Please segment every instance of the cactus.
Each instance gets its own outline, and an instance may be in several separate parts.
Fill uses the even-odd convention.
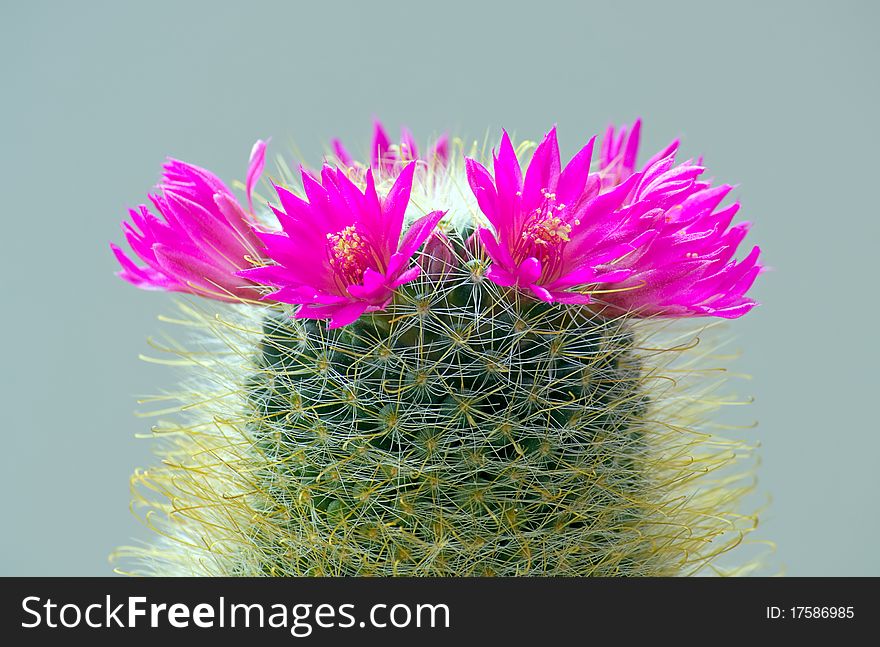
[[[182,390],[154,401],[170,401],[178,416],[154,427],[162,465],[133,475],[135,506],[159,537],[146,545],[119,549],[122,570],[152,575],[383,576],[617,576],[684,575],[723,570],[718,559],[755,528],[757,517],[740,513],[741,499],[752,489],[751,447],[709,433],[711,414],[723,401],[724,373],[713,363],[715,324],[625,311],[594,289],[589,305],[536,298],[526,290],[491,279],[494,259],[478,241],[476,205],[451,197],[464,194],[463,169],[453,158],[417,177],[407,216],[410,221],[435,203],[450,207],[440,227],[412,258],[418,274],[395,288],[391,299],[342,326],[292,316],[303,310],[272,299],[211,306],[192,298],[179,302],[181,315],[167,320],[191,331],[187,343],[161,345],[169,364],[188,367]],[[397,178],[392,165],[380,194]]]

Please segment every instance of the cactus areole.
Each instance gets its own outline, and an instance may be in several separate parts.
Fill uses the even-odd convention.
[[[719,321],[740,317],[757,304],[746,294],[760,271],[759,250],[734,258],[749,224],[731,224],[740,205],[722,205],[732,187],[704,181],[702,160],[675,163],[678,141],[639,166],[639,121],[589,142],[563,166],[554,128],[538,143],[515,146],[505,131],[491,155],[444,135],[420,151],[408,130],[394,144],[379,123],[364,163],[335,140],[321,170],[292,169],[279,157],[270,200],[257,194],[267,143],[253,146],[243,202],[214,174],[183,162],[169,161],[151,206],[133,209],[124,234],[140,265],[114,245],[122,278],[139,287],[188,293],[171,322],[187,330],[184,343],[157,344],[164,362],[185,368],[179,391],[162,397],[154,436],[161,463],[132,477],[135,506],[155,534],[145,545],[118,549],[119,570],[151,575],[626,576],[737,573],[749,565],[733,551],[755,527],[758,519],[740,508],[754,481],[750,445],[715,433],[713,413],[733,400],[725,388]]]

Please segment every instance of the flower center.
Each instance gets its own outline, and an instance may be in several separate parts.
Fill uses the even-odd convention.
[[[357,230],[357,225],[350,225],[335,233],[327,233],[329,259],[330,265],[338,275],[350,284],[359,282],[363,277],[363,270],[367,267],[371,254],[369,245]]]
[[[555,245],[570,241],[569,234],[573,228],[557,216],[545,212],[537,215],[529,222],[522,234],[523,240],[528,241],[540,246]]]

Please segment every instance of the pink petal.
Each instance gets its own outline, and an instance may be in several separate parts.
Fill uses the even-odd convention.
[[[407,161],[419,159],[416,142],[410,130],[404,127],[402,130],[401,143],[401,159]]]
[[[622,281],[633,275],[633,269],[611,269],[604,272],[597,272],[594,281],[604,283],[613,283]]]
[[[516,285],[517,281],[515,276],[507,271],[497,264],[492,264],[486,272],[486,278],[503,287],[512,287]]]
[[[436,161],[441,165],[445,166],[447,164],[449,157],[449,140],[446,134],[440,136],[432,147],[428,160],[431,161]]]
[[[550,291],[553,301],[555,302],[572,305],[586,305],[591,303],[592,299],[590,295],[585,293],[557,291]]]
[[[246,178],[246,194],[250,212],[254,212],[252,195],[255,187],[263,171],[265,163],[265,154],[268,140],[257,140],[253,146],[250,155],[248,168]]]
[[[498,214],[498,224],[496,228],[501,236],[519,217],[520,194],[522,187],[522,176],[520,166],[508,134],[503,130],[502,140],[494,160],[494,176],[497,195],[496,207]]]
[[[396,288],[417,278],[421,272],[421,268],[418,266],[414,266],[399,275],[390,285],[391,288]]]
[[[243,209],[234,198],[222,193],[217,193],[214,197],[215,204],[220,212],[225,218],[227,222],[237,235],[239,244],[247,247],[249,252],[256,256],[260,244],[255,232]]]
[[[623,157],[623,167],[626,172],[630,174],[634,171],[635,167],[636,157],[638,152],[640,135],[641,120],[636,118],[629,135]]]
[[[315,294],[315,290],[310,286],[294,286],[286,285],[272,292],[265,294],[260,297],[260,301],[278,302],[282,303],[295,304],[310,303],[314,300]]]
[[[377,119],[374,123],[374,133],[371,154],[371,168],[383,171],[390,171],[393,167],[393,162],[390,163],[385,159],[388,155],[388,151],[391,145],[390,140],[381,123]]]
[[[386,300],[390,293],[386,275],[372,268],[366,268],[364,272],[361,284],[354,284],[347,286],[347,290],[350,295],[358,299],[372,303],[378,301],[382,301]]]
[[[561,173],[556,190],[558,204],[573,205],[583,194],[589,175],[594,146],[596,138],[594,136],[569,162]]]
[[[333,139],[331,143],[335,154],[341,164],[351,167],[355,164],[353,159],[339,139]]]
[[[680,145],[680,141],[677,139],[671,142],[667,147],[650,158],[643,167],[643,169],[647,169],[658,161],[671,156],[673,157]]]
[[[290,282],[291,277],[284,267],[277,265],[269,265],[237,271],[235,275],[244,278],[256,284],[268,286],[280,286]]]
[[[513,269],[515,265],[508,249],[503,244],[499,244],[491,231],[484,228],[478,230],[479,238],[491,260],[507,268]]]
[[[330,319],[328,326],[329,329],[338,328],[350,324],[359,318],[369,306],[364,302],[354,301],[337,305],[324,305],[318,306],[306,305],[300,308],[295,315],[295,318],[318,319]]]
[[[284,187],[277,185],[273,185],[281,203],[283,210],[283,215],[297,227],[310,222],[312,218],[312,212],[309,203],[303,200]],[[276,211],[276,215],[281,215]],[[295,233],[295,231],[291,231],[290,233]]]
[[[305,167],[301,167],[300,171],[303,187],[309,204],[312,210],[317,208],[321,208],[327,199],[327,191],[318,179]]]
[[[599,158],[600,168],[604,168],[608,166],[614,157],[613,145],[614,133],[615,130],[613,125],[609,125],[607,128],[602,141]]]
[[[194,202],[175,192],[168,192],[166,195],[168,204],[175,214],[175,219],[197,245],[200,251],[219,266],[231,271],[241,268],[244,252],[241,241],[225,220],[218,217],[220,213],[213,213],[200,204]],[[210,206],[216,207],[212,196]]]
[[[139,267],[133,262],[128,257],[119,247],[111,243],[111,248],[122,268],[118,273],[120,277],[138,288],[152,290],[172,290],[179,289],[179,285],[165,276],[165,275],[149,267],[143,268]]]
[[[244,281],[234,275],[232,271],[224,271],[214,265],[181,253],[174,248],[162,245],[156,245],[154,249],[156,257],[165,274],[177,280],[182,286],[186,286],[198,293],[203,293],[216,299],[234,301],[234,296],[238,288],[246,285]]]
[[[536,149],[527,169],[522,191],[522,210],[527,213],[541,205],[544,200],[542,193],[545,190],[555,194],[560,172],[560,158],[555,125],[545,136]]]
[[[497,196],[494,181],[487,169],[471,158],[466,158],[465,162],[467,178],[472,191],[477,199],[480,208],[482,212],[493,226],[498,227],[498,221],[495,208]]]
[[[551,302],[551,303],[555,301],[554,297],[549,291],[542,287],[538,285],[534,284],[529,284],[527,287],[531,290],[536,297],[541,300],[547,302]]]
[[[709,309],[708,314],[727,319],[732,319],[740,317],[746,314],[759,304],[756,302],[751,300],[747,300],[742,303],[732,306],[728,306],[721,308],[713,309]]]

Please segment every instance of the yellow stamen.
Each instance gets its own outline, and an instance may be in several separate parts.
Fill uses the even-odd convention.
[[[532,220],[526,227],[522,234],[523,240],[532,242],[539,245],[554,245],[570,241],[569,237],[572,227],[557,216],[552,216],[546,213],[543,213]]]
[[[332,234],[328,233],[330,263],[334,270],[345,276],[356,274],[363,270],[365,260],[369,252],[366,241],[361,237],[354,225],[350,225],[338,232]]]

